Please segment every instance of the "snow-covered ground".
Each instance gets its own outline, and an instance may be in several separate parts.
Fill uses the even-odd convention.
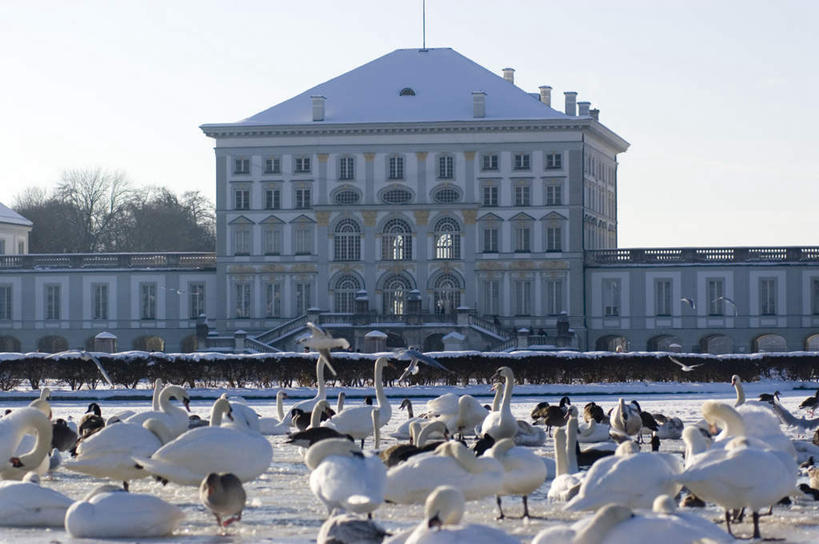
[[[254,482],[247,484],[248,506],[240,523],[231,526],[228,538],[217,537],[218,531],[212,516],[199,505],[197,489],[170,484],[164,487],[147,479],[131,483],[133,491],[153,493],[181,507],[187,516],[176,536],[163,541],[184,542],[274,542],[305,543],[314,542],[319,527],[326,517],[326,511],[309,490],[308,475],[296,448],[284,444],[284,437],[269,437],[274,447],[273,463],[267,472]],[[572,402],[577,405],[593,400],[608,410],[616,401],[618,393],[640,402],[644,410],[680,417],[686,424],[700,419],[700,404],[707,398],[730,400],[735,396],[729,384],[633,384],[526,386],[517,388],[512,410],[519,419],[526,419],[534,404],[542,400],[556,401],[563,392],[572,395]],[[494,497],[467,503],[467,521],[495,525],[527,542],[543,528],[577,519],[582,515],[563,512],[560,504],[552,504],[545,498],[551,481],[547,481],[530,499],[531,514],[545,518],[527,522],[511,519],[495,521],[496,507]],[[775,506],[773,516],[762,518],[762,536],[784,538],[789,542],[819,542],[819,502],[799,498],[792,506]],[[387,390],[394,405],[393,417],[387,428],[386,436],[404,421],[405,415],[397,406],[404,396],[412,396],[417,411],[430,396],[450,391],[478,393],[489,397],[488,386],[471,386],[465,390],[460,388],[412,388]],[[764,382],[745,385],[750,400],[761,392],[781,391],[783,405],[794,412],[799,402],[814,391],[804,390],[815,385],[784,382]],[[423,506],[382,505],[375,516],[390,532],[412,527],[422,516]],[[47,543],[67,541],[69,537],[61,530],[10,529],[0,528],[0,542]],[[78,498],[100,482],[90,477],[65,471],[58,471],[53,480],[44,483],[74,498]],[[90,394],[86,391],[68,395],[80,398],[63,399],[59,393],[51,404],[55,417],[81,417],[88,401],[80,397]],[[148,400],[108,400],[102,402],[104,416],[122,409],[147,409]],[[221,390],[196,390],[192,411],[207,418],[210,402],[205,397],[217,396]],[[24,406],[26,402],[19,396],[33,396],[32,392],[18,392],[13,395],[0,395],[0,408]],[[263,416],[275,415],[275,403],[270,397],[248,401]],[[518,515],[521,509],[520,499],[506,498],[504,504],[507,514]],[[697,511],[710,520],[719,520],[723,513],[713,506]],[[682,441],[669,440],[662,443],[662,450],[682,452]],[[549,438],[544,447],[534,449],[541,455],[552,456],[552,442]],[[750,522],[736,526],[737,533],[750,534]],[[245,391],[246,396],[270,396],[276,391],[258,395],[259,391]],[[345,389],[350,394],[356,396],[372,390]],[[794,430],[785,430],[791,437],[798,438]],[[117,396],[107,392],[100,392],[102,397]],[[348,399],[348,405],[362,402]],[[389,438],[384,447],[394,441]],[[294,390],[295,394],[309,392]]]

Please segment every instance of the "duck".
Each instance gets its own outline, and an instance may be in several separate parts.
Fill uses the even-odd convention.
[[[149,419],[155,419],[162,422],[174,438],[188,430],[189,423],[188,414],[190,410],[190,397],[183,387],[176,385],[166,385],[162,390],[159,396],[160,411],[156,411],[152,410],[139,413],[132,416],[124,420],[124,422],[140,425]],[[172,404],[170,399],[175,399],[181,401],[185,408],[184,410]]]
[[[25,407],[14,411],[0,419],[0,480],[21,480],[29,471],[34,470],[42,475],[47,472],[52,439],[52,424],[42,411],[35,408]],[[29,435],[35,435],[33,440]]]
[[[101,407],[95,402],[93,402],[88,405],[86,412],[80,420],[80,423],[78,429],[80,437],[86,438],[97,432],[106,426],[106,422],[102,417]]]
[[[364,440],[373,433],[372,414],[375,409],[379,415],[378,427],[382,427],[388,423],[392,413],[390,404],[384,392],[383,381],[383,368],[390,364],[386,357],[379,357],[374,364],[374,383],[376,392],[377,406],[370,406],[366,405],[347,408],[321,425],[326,427],[331,428],[343,434],[348,434],[361,441],[361,447],[363,448]]]
[[[567,428],[557,428],[554,433],[554,438],[555,476],[551,483],[547,494],[547,498],[552,501],[559,502],[565,502],[572,499],[576,495],[579,490],[585,474],[578,473],[578,468],[575,460],[570,459],[575,452],[574,448],[568,448],[567,432]]]
[[[311,417],[311,422],[309,426],[301,431],[290,433],[285,443],[292,444],[304,448],[308,448],[319,441],[331,438],[342,438],[354,440],[351,435],[341,433],[329,427],[320,426],[322,419],[328,408],[328,404],[326,400],[320,400],[314,405]]]
[[[412,403],[409,398],[404,398],[399,407],[400,410],[407,409],[407,420],[400,425],[390,436],[399,440],[405,440],[410,439],[410,426],[413,421],[417,421],[422,424],[428,420],[423,417],[415,417]]]
[[[385,537],[389,535],[383,528],[372,520],[362,518],[354,514],[333,512],[335,513],[325,521],[320,528],[316,540],[317,544],[381,544]]]
[[[72,538],[151,538],[167,536],[173,532],[184,518],[184,514],[181,509],[153,495],[131,493],[121,490],[114,491],[106,487],[95,490],[83,499],[72,504],[65,515],[65,530]]]
[[[288,411],[286,415],[283,408],[283,400],[288,397],[287,393],[283,390],[279,390],[276,395],[276,405],[278,418],[272,417],[265,417],[259,418],[259,429],[262,434],[267,435],[279,435],[288,434],[292,425],[293,411]]]
[[[310,447],[305,455],[305,464],[311,471],[309,480],[311,492],[327,507],[329,514],[336,508],[355,513],[370,513],[379,507],[384,501],[386,482],[386,469],[378,456],[364,455],[355,443],[344,439],[328,439],[319,442]]]
[[[805,409],[809,411],[811,417],[813,417],[814,411],[819,404],[819,390],[818,388],[814,396],[805,398],[798,406],[801,409]]]
[[[500,439],[484,455],[499,462],[503,468],[503,478],[500,492],[496,497],[499,513],[499,519],[504,519],[504,515],[501,504],[501,497],[507,495],[522,496],[523,512],[522,518],[529,519],[530,515],[528,507],[528,496],[540,487],[544,482],[548,475],[546,467],[542,460],[530,450],[516,445],[514,439]]]
[[[663,414],[657,413],[652,414],[657,425],[657,430],[653,433],[661,439],[680,439],[684,428],[684,425],[681,419],[677,417],[668,417]]]
[[[202,480],[199,490],[199,496],[201,504],[215,515],[218,527],[225,528],[232,523],[241,520],[241,515],[246,503],[246,493],[239,478],[231,473],[210,473]]]
[[[503,366],[499,368],[494,374],[492,379],[502,378],[504,382],[503,396],[499,410],[491,412],[488,414],[481,425],[480,432],[481,436],[489,435],[496,441],[506,438],[513,438],[518,430],[517,421],[512,413],[511,408],[512,393],[514,385],[514,374],[511,368]]]
[[[41,487],[39,475],[33,472],[28,472],[21,481],[0,481],[0,526],[11,527],[62,527],[66,512],[73,502],[70,498],[52,489]]]
[[[211,473],[232,473],[243,482],[253,481],[269,467],[274,454],[270,442],[259,433],[247,429],[243,426],[222,426],[222,417],[226,415],[228,419],[232,419],[231,404],[223,397],[219,397],[212,407],[209,426],[190,430],[159,448],[149,456],[132,455],[132,459],[143,471],[161,479],[181,485],[199,486],[204,478]]]
[[[610,423],[612,434],[618,434],[624,437],[636,436],[640,433],[643,426],[643,421],[639,409],[632,404],[626,404],[623,398],[619,398],[617,404],[611,412],[610,417]]]
[[[329,360],[329,357],[326,357],[320,352],[316,362],[316,369],[317,391],[313,398],[300,401],[291,407],[291,409],[298,409],[306,413],[312,412],[313,406],[320,400],[326,400],[326,386],[324,374],[325,367],[330,370],[333,376],[337,375]]]

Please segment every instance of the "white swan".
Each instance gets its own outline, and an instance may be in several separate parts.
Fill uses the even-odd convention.
[[[149,419],[156,419],[162,422],[174,438],[188,430],[189,424],[189,420],[188,415],[190,399],[187,392],[183,387],[175,385],[166,385],[162,390],[159,396],[160,411],[156,411],[152,410],[139,413],[125,419],[124,422],[139,425],[141,425]],[[182,402],[186,409],[180,408],[171,403],[171,399],[176,399]]]
[[[41,474],[48,470],[48,456],[51,446],[53,429],[49,420],[39,409],[27,407],[15,410],[6,416],[0,419],[0,479],[21,480],[29,470],[36,470]],[[30,440],[24,440],[27,434],[34,434],[36,438],[34,444],[30,445]],[[20,451],[28,449],[24,453]]]
[[[320,353],[316,363],[317,389],[316,395],[311,399],[302,400],[291,407],[290,412],[294,409],[299,409],[306,413],[312,412],[315,403],[320,400],[326,400],[326,387],[324,373],[325,365],[335,377],[336,372],[328,359],[321,354]]]
[[[259,433],[221,425],[222,415],[227,414],[230,418],[230,405],[226,399],[220,397],[213,405],[211,413],[210,426],[193,429],[187,432],[161,447],[149,456],[132,456],[132,461],[142,467],[144,471],[165,480],[182,485],[198,486],[208,474],[228,472],[233,473],[243,482],[254,480],[270,466],[273,454],[272,445]]]
[[[501,505],[501,496],[507,495],[522,496],[523,506],[523,518],[529,518],[528,501],[528,496],[543,484],[547,476],[546,466],[539,457],[526,448],[515,446],[515,442],[511,439],[503,439],[495,443],[484,455],[498,461],[503,468],[503,480],[501,491],[497,497],[500,518],[504,517]]]
[[[305,455],[305,463],[312,471],[309,479],[311,491],[327,508],[329,513],[338,508],[357,513],[371,513],[383,503],[386,483],[386,469],[378,456],[364,456],[356,444],[345,439],[329,439],[318,442],[310,447]]]
[[[626,404],[623,398],[619,398],[618,403],[611,412],[610,417],[611,432],[627,437],[636,436],[640,433],[642,427],[642,419],[639,410],[632,404]]]
[[[399,408],[400,409],[407,409],[407,420],[402,423],[394,432],[390,433],[390,436],[399,440],[406,440],[411,438],[410,427],[413,422],[418,422],[423,424],[429,421],[426,417],[415,417],[411,400],[408,398],[404,398]]]
[[[490,412],[486,417],[481,425],[480,431],[482,436],[488,435],[497,441],[506,438],[513,438],[518,431],[517,421],[512,413],[511,408],[512,391],[514,384],[514,374],[510,367],[500,367],[492,378],[502,377],[504,380],[504,388],[502,402],[498,411]]]
[[[261,432],[259,419],[259,415],[249,406],[244,398],[236,396],[227,399],[230,403],[232,410],[233,420],[233,424],[251,431]],[[226,397],[227,394],[222,395]]]
[[[457,487],[443,485],[435,488],[425,500],[425,517],[413,530],[405,532],[385,540],[385,544],[519,544],[519,540],[496,528],[478,524],[459,525],[463,517],[465,506],[465,496]]]
[[[289,433],[292,422],[292,411],[289,411],[285,414],[283,407],[283,399],[289,395],[283,390],[277,391],[276,400],[278,419],[273,417],[263,417],[259,419],[259,429],[262,434],[267,435],[281,435]]]
[[[38,476],[33,473],[28,473],[21,482],[8,481],[0,482],[0,526],[15,527],[62,527],[67,509],[71,506],[73,500],[52,489],[41,487]]]
[[[766,403],[747,403],[735,408],[717,401],[705,401],[702,406],[702,412],[707,422],[719,425],[723,430],[715,437],[714,446],[718,447],[736,436],[743,436],[760,441],[755,444],[764,449],[776,450],[787,454],[796,460],[797,453],[792,441],[782,432],[777,418],[770,409],[765,407]]]
[[[575,496],[579,490],[585,474],[577,474],[577,468],[576,457],[572,464],[569,459],[575,455],[574,448],[568,448],[567,443],[567,428],[561,427],[554,431],[553,437],[554,445],[555,467],[555,476],[550,486],[547,496],[549,500],[560,502],[566,502]],[[574,470],[570,470],[570,464],[571,464]]]
[[[382,427],[388,423],[392,414],[391,406],[384,392],[383,381],[383,368],[389,363],[385,357],[379,357],[374,364],[374,383],[376,392],[377,406],[368,405],[349,407],[321,424],[326,427],[331,428],[341,433],[350,435],[356,440],[361,440],[362,446],[365,439],[373,433],[372,412],[378,409],[378,426]]]
[[[401,504],[420,504],[437,485],[451,485],[460,489],[468,500],[477,500],[481,498],[499,494],[503,481],[503,467],[494,459],[486,457],[476,458],[473,452],[459,442],[451,441],[440,445],[435,451],[414,456],[404,462],[389,469],[387,473],[387,488],[385,498],[390,501]]]
[[[343,513],[334,515],[328,518],[320,528],[316,538],[316,544],[381,544],[385,536],[389,534],[380,526],[372,520],[362,519],[356,515]]]
[[[605,442],[609,440],[611,428],[607,423],[599,423],[592,418],[588,423],[584,423],[578,427],[578,442],[583,443],[592,443]]]
[[[654,418],[658,425],[658,429],[654,434],[661,439],[680,439],[684,428],[684,425],[681,419],[677,417],[667,417],[661,414],[654,414]]]
[[[98,493],[81,501],[74,502],[68,510],[65,517],[65,529],[72,538],[142,538],[161,537],[171,534],[185,517],[181,509],[155,496],[146,494],[134,494],[122,491]]]
[[[523,420],[517,420],[518,431],[515,435],[514,440],[515,445],[520,446],[534,447],[543,446],[546,440],[546,433],[542,428],[534,426]]]
[[[545,529],[537,534],[531,544],[550,544],[554,543],[577,544],[601,544],[606,542],[606,535],[618,524],[630,518],[633,514],[630,508],[616,504],[608,504],[599,510],[590,518],[581,520],[570,526],[562,525]]]

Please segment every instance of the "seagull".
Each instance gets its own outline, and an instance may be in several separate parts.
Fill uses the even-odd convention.
[[[302,344],[311,349],[318,351],[320,355],[324,356],[325,361],[330,362],[330,350],[334,348],[348,349],[350,346],[349,342],[343,338],[336,339],[329,333],[317,325],[311,322],[307,322],[306,325],[311,331],[311,336],[302,337],[297,342]]]
[[[91,353],[84,350],[75,350],[73,351],[65,351],[51,354],[45,357],[48,358],[59,358],[64,355],[78,355],[82,360],[87,362],[90,361],[94,362],[100,373],[109,386],[113,388],[114,386],[113,382],[97,357]]]
[[[687,365],[681,362],[675,358],[669,355],[669,359],[676,364],[680,366],[681,370],[684,372],[689,372],[693,371],[697,367],[703,366],[704,363],[697,364],[693,365]]]
[[[731,298],[723,296],[720,296],[712,301],[712,303],[717,302],[723,301],[731,305],[733,308],[735,318],[738,314],[738,310],[736,304]]]
[[[688,304],[691,308],[692,310],[696,310],[696,306],[694,301],[692,298],[688,297],[683,297],[679,300],[684,303]]]
[[[414,375],[418,373],[418,362],[428,366],[442,370],[448,373],[453,373],[435,359],[426,355],[411,346],[400,350],[395,353],[395,358],[402,361],[410,360],[410,363],[404,370],[402,374],[398,379],[398,383],[407,378],[410,374]]]

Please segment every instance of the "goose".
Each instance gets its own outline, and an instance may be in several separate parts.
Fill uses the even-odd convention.
[[[331,438],[343,438],[353,440],[351,435],[340,433],[334,429],[327,427],[319,426],[322,419],[328,408],[327,400],[320,400],[314,405],[310,425],[302,431],[290,433],[285,443],[292,444],[304,448],[308,448],[319,441]]]
[[[424,518],[413,530],[402,533],[386,540],[384,544],[439,544],[519,544],[519,540],[498,529],[484,525],[476,524],[460,525],[464,514],[466,497],[461,490],[454,486],[442,485],[436,487],[425,500],[425,513]]]
[[[60,451],[69,451],[75,447],[78,437],[77,433],[69,427],[67,421],[59,417],[52,425],[52,447]]]
[[[581,520],[570,526],[559,526],[546,528],[537,534],[531,544],[549,544],[557,542],[571,544],[601,544],[605,542],[607,534],[620,523],[631,518],[633,514],[632,510],[625,506],[617,504],[608,504],[596,512],[591,518]]]
[[[226,527],[232,523],[241,520],[241,515],[246,503],[246,493],[240,480],[233,473],[209,473],[201,483],[199,493],[200,502],[215,515],[218,527]]]
[[[156,411],[152,410],[139,413],[132,416],[124,420],[125,422],[140,425],[148,419],[157,419],[163,423],[174,438],[188,430],[189,421],[188,416],[190,400],[188,394],[183,387],[175,385],[166,385],[161,392],[159,396],[160,411]],[[181,401],[185,408],[184,410],[172,404],[170,399],[176,399]]]
[[[73,500],[52,489],[41,487],[39,476],[32,472],[28,472],[21,482],[11,481],[0,482],[0,526],[11,527],[62,527],[66,512],[73,502]]]
[[[668,417],[662,414],[656,413],[653,416],[658,427],[654,434],[661,439],[680,439],[684,428],[684,425],[681,419],[677,417]]]
[[[682,465],[678,456],[665,453],[643,453],[636,451],[636,445],[629,441],[619,445],[614,456],[598,460],[591,467],[577,494],[566,506],[565,510],[595,510],[609,503],[614,503],[634,508],[650,508],[655,498],[659,495],[666,494],[674,497],[682,486],[676,481],[682,469]]]
[[[387,484],[386,499],[392,502],[402,504],[421,504],[436,485],[443,484],[452,485],[462,490],[467,500],[477,500],[484,497],[497,495],[503,483],[503,468],[496,460],[486,457],[477,457],[462,443],[455,441],[449,441],[438,446],[434,451],[411,457],[405,462],[390,468],[387,473]]]
[[[805,398],[798,406],[801,409],[805,409],[809,411],[811,417],[813,417],[814,411],[819,404],[819,390],[818,388],[814,396]]]
[[[327,507],[329,513],[338,508],[357,513],[370,513],[379,507],[384,501],[386,481],[386,469],[377,456],[365,456],[356,444],[344,439],[328,439],[315,444],[309,448],[305,456],[305,464],[311,471],[309,480],[311,492]]]
[[[643,433],[655,433],[658,429],[658,425],[652,414],[642,411],[640,404],[636,400],[632,400],[630,404],[639,415],[642,422],[641,428],[637,435],[637,439],[638,443],[643,443]]]
[[[612,434],[618,434],[625,437],[636,436],[640,433],[643,426],[643,422],[640,414],[640,410],[632,404],[625,404],[624,399],[620,398],[617,404],[611,412],[610,417],[610,422]]]
[[[320,353],[316,363],[317,390],[316,394],[313,398],[300,401],[291,407],[291,410],[296,409],[306,413],[311,412],[316,402],[326,399],[326,387],[324,375],[325,365],[335,377],[336,372],[330,363],[329,358]]]
[[[506,438],[513,438],[518,431],[517,421],[512,413],[511,408],[512,391],[514,386],[514,374],[510,367],[500,367],[493,376],[493,380],[499,378],[504,378],[504,387],[503,396],[499,410],[490,412],[483,421],[480,430],[481,435],[489,435],[496,441]]]
[[[286,415],[283,408],[283,400],[288,397],[287,393],[283,390],[279,390],[276,396],[276,403],[278,419],[273,417],[263,417],[259,419],[259,429],[262,434],[267,435],[278,435],[289,434],[294,412],[290,411]]]
[[[765,393],[759,394],[759,402],[765,402],[771,404],[773,404],[780,401],[780,393],[777,389],[773,394]]]
[[[384,392],[383,381],[383,369],[389,363],[386,357],[379,357],[374,364],[374,383],[376,392],[377,406],[357,406],[348,408],[337,414],[331,419],[321,424],[344,434],[348,434],[361,441],[361,447],[363,448],[364,440],[373,433],[372,414],[373,410],[378,409],[378,426],[382,427],[388,423],[391,417],[391,406]]]
[[[448,437],[448,430],[443,422],[439,421],[431,421],[422,426],[420,422],[414,421],[411,426],[412,430],[411,434],[412,438],[410,443],[406,444],[396,444],[381,452],[379,456],[387,467],[391,467],[405,461],[411,457],[425,452],[432,451],[444,442],[441,440],[429,441],[432,437],[443,436],[445,441]]]
[[[91,402],[88,406],[86,413],[81,417],[78,429],[80,437],[86,438],[97,432],[106,426],[106,422],[102,417],[101,407],[95,402]]]
[[[104,490],[95,490],[95,494],[71,505],[65,515],[65,530],[72,538],[150,538],[170,535],[184,518],[184,514],[181,509],[155,496],[146,494],[137,494],[120,491],[110,491]]]
[[[231,404],[221,396],[212,407],[209,426],[190,430],[161,447],[149,456],[132,455],[132,460],[145,471],[161,479],[181,485],[199,486],[203,479],[212,472],[220,473],[227,472],[233,473],[243,482],[252,481],[268,469],[272,460],[273,450],[269,441],[260,434],[239,426],[235,427],[222,425],[222,416],[226,415],[230,420],[232,415]]]
[[[563,427],[566,423],[566,416],[568,412],[568,408],[571,404],[569,398],[565,396],[560,399],[560,404],[557,406],[551,405],[547,402],[538,403],[532,411],[530,415],[535,423],[539,421],[547,426],[547,434],[551,436],[553,427]]]
[[[569,458],[575,453],[574,448],[568,448],[567,433],[567,428],[559,428],[555,430],[554,436],[555,476],[550,486],[547,496],[551,501],[561,502],[565,502],[574,497],[577,493],[583,480],[584,475],[578,473],[576,462]]]
[[[500,492],[497,496],[497,502],[499,513],[499,519],[504,519],[504,515],[501,504],[501,497],[505,495],[522,496],[523,508],[522,518],[530,519],[528,507],[528,496],[543,484],[548,474],[545,465],[540,458],[529,450],[515,445],[514,439],[500,439],[485,455],[498,461],[503,468],[503,479]]]
[[[398,408],[402,410],[407,409],[407,420],[400,425],[394,432],[389,435],[400,440],[406,440],[410,438],[410,426],[412,422],[417,421],[422,424],[430,420],[423,417],[415,417],[412,403],[409,398],[404,398]]]
[[[335,338],[328,332],[319,326],[311,322],[306,322],[306,326],[311,332],[311,336],[305,336],[297,340],[297,343],[301,343],[306,347],[319,352],[320,356],[324,358],[328,364],[331,358],[330,350],[336,348],[345,349],[349,349],[350,345],[346,339],[342,338]]]
[[[589,402],[584,406],[583,411],[583,415],[585,423],[591,423],[592,420],[598,423],[608,423],[608,419],[605,413],[602,408],[594,402]]]
[[[26,407],[14,411],[0,419],[0,480],[21,480],[27,472],[34,470],[40,474],[44,474],[48,468],[48,454],[51,448],[52,436],[52,425],[48,418],[39,409]],[[28,435],[32,434],[36,437],[33,439]]]
[[[383,528],[371,520],[367,519],[362,519],[356,515],[344,513],[335,513],[322,524],[316,539],[317,544],[381,544],[384,538],[389,535]]]

